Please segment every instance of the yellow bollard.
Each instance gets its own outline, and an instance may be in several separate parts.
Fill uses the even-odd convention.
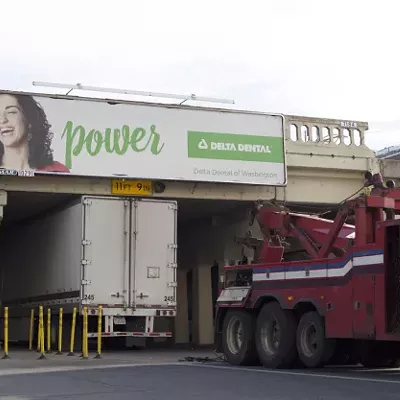
[[[82,358],[84,359],[88,359],[88,312],[88,308],[84,306],[83,311],[83,321],[82,350]]]
[[[9,330],[8,319],[8,307],[4,307],[4,341],[3,345],[4,349],[4,354],[2,358],[3,359],[8,359],[10,358],[8,354],[8,336]]]
[[[59,310],[58,330],[58,350],[56,354],[57,355],[61,355],[62,353],[62,338],[63,320],[63,310],[61,307]]]
[[[77,310],[74,306],[73,310],[71,327],[70,338],[70,350],[68,354],[68,356],[73,356],[74,354],[75,335],[76,323],[76,318]]]
[[[99,306],[98,309],[98,319],[97,346],[97,353],[95,357],[96,359],[100,359],[101,357],[102,339],[102,306]]]
[[[40,337],[40,352],[41,354],[39,358],[40,360],[42,359],[46,359],[45,354],[45,350],[44,331],[44,319],[43,306],[40,306],[39,309],[39,317]]]
[[[29,351],[32,351],[33,349],[33,339],[34,321],[34,309],[31,309],[30,316],[29,336]]]
[[[47,330],[46,334],[47,344],[47,353],[51,353],[52,352],[51,349],[51,311],[50,307],[47,311]]]
[[[39,313],[38,316],[38,324],[37,341],[37,352],[40,352],[41,344],[41,332],[40,328]]]
[[[80,356],[81,358],[84,357],[85,351],[85,323],[84,308],[82,308],[82,333],[81,338],[82,336],[81,343],[81,349],[82,351]]]

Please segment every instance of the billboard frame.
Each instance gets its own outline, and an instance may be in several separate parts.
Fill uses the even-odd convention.
[[[258,186],[263,187],[286,187],[288,182],[286,144],[286,118],[284,114],[280,113],[275,113],[226,108],[205,106],[156,102],[119,99],[105,97],[101,98],[53,93],[43,93],[28,91],[6,90],[0,88],[0,94],[19,95],[26,95],[41,98],[42,97],[53,99],[72,100],[103,103],[114,105],[118,104],[143,106],[167,109],[189,110],[200,111],[209,111],[228,114],[241,114],[277,117],[281,118],[282,124],[282,130],[284,169],[284,181],[280,184],[267,184],[263,183],[228,181],[184,180],[170,179],[166,178],[154,179],[148,179],[154,181],[164,181],[169,182],[174,181],[185,182],[193,184],[218,184]],[[141,177],[125,176],[121,174],[100,175],[102,176],[88,174],[82,175],[72,175],[76,177],[85,177],[99,179],[118,179],[133,180],[138,179],[140,180],[149,178]],[[70,176],[70,174],[58,173],[42,171],[35,171],[35,175]]]

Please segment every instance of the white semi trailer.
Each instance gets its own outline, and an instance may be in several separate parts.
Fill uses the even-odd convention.
[[[177,206],[176,201],[169,201],[148,199],[84,196],[68,206],[9,229],[0,229],[0,259],[1,277],[0,296],[3,306],[8,306],[10,315],[10,340],[24,341],[28,340],[30,310],[41,305],[52,310],[54,326],[52,336],[56,339],[57,313],[59,308],[63,307],[66,322],[70,317],[74,306],[80,315],[85,305],[89,309],[89,337],[96,337],[97,306],[102,306],[104,318],[102,337],[156,338],[172,336],[171,322],[176,314]],[[77,338],[80,336],[78,323]],[[67,334],[69,323],[65,324]]]

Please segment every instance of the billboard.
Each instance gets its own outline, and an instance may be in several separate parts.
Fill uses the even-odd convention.
[[[114,177],[166,180],[245,183],[277,186],[286,184],[286,172],[284,142],[284,121],[283,116],[239,111],[152,104],[81,98],[77,97],[4,92],[0,93],[0,163],[3,170],[32,171],[36,173],[69,174],[77,176]]]

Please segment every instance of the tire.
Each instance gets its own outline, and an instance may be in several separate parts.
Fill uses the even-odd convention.
[[[287,310],[283,310],[277,302],[273,302],[264,305],[259,314],[257,321],[255,340],[258,356],[264,367],[277,369],[292,368],[297,360],[296,341],[296,319],[292,312]],[[274,334],[278,331],[279,336],[274,338]]]
[[[301,317],[299,324],[297,328],[296,338],[298,355],[304,365],[309,368],[318,368],[327,364],[334,355],[335,345],[334,340],[328,339],[325,336],[325,328],[323,320],[317,312],[313,311],[312,312],[308,312]]]
[[[226,315],[223,323],[222,336],[222,345],[224,354],[228,363],[234,365],[256,365],[259,363],[254,343],[255,319],[250,313],[242,310],[229,310]]]

